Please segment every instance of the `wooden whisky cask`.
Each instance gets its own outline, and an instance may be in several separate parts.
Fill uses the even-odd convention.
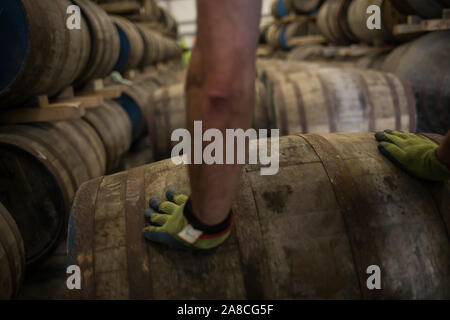
[[[371,44],[380,44],[401,42],[400,41],[406,37],[394,36],[394,26],[398,24],[407,24],[407,15],[401,13],[391,4],[390,0],[357,0],[350,3],[347,14],[347,21],[353,35],[355,35],[357,39],[363,42]],[[367,14],[366,12],[367,8],[372,5],[380,6],[381,22],[381,29],[369,29],[367,26],[367,19],[373,14]]]
[[[118,32],[112,21],[105,11],[96,4],[89,0],[71,0],[74,4],[79,6],[86,20],[91,38],[92,45],[88,64],[83,71],[81,75],[74,84],[79,87],[94,79],[100,79],[106,77],[112,71],[118,60],[120,52],[120,40]]]
[[[174,164],[168,160],[86,182],[79,190],[73,205],[68,242],[68,263],[81,266],[83,289],[68,292],[71,299],[396,299],[450,299],[450,188],[449,183],[428,183],[412,177],[399,169],[379,152],[373,133],[347,133],[342,134],[305,135],[281,137],[279,148],[279,172],[272,176],[261,176],[259,165],[247,165],[244,170],[238,195],[232,207],[235,224],[230,237],[222,246],[210,251],[196,251],[175,249],[146,241],[141,232],[145,225],[144,212],[151,197],[164,198],[165,191],[170,188],[186,194],[190,193],[187,166]],[[367,268],[373,265],[380,266],[382,290],[369,290],[366,284],[368,277]]]
[[[115,67],[114,66],[114,70],[121,72],[131,69],[137,68],[140,64],[142,60],[144,53],[144,43],[142,38],[135,24],[130,21],[129,20],[119,16],[110,16],[118,31],[120,39],[120,54]]]
[[[141,67],[149,66],[155,64],[173,59],[177,57],[181,56],[181,47],[177,44],[175,40],[168,38],[149,28],[146,24],[142,23],[138,23],[136,24],[144,41],[144,56],[141,62]]]
[[[153,81],[146,81],[144,82],[137,82],[127,88],[120,97],[114,100],[123,108],[131,120],[133,141],[137,139],[148,132],[148,122],[150,119],[152,100],[152,92],[158,87]]]
[[[317,25],[322,34],[331,42],[337,45],[347,45],[357,40],[351,31],[347,21],[347,14],[348,8],[352,1],[350,0],[327,0],[320,8],[317,18]]]
[[[38,262],[51,251],[65,228],[67,221],[66,217],[75,193],[80,185],[86,181],[105,174],[106,159],[104,146],[94,129],[87,122],[79,120],[0,127],[0,152],[2,156],[0,160],[0,201],[6,206],[16,222],[24,240],[27,264],[31,265]]]
[[[397,47],[384,61],[383,66],[383,70],[397,74],[407,79],[410,83],[416,99],[418,118],[418,130],[425,132],[433,132],[441,134],[446,134],[450,127],[450,31],[444,31],[430,33],[404,45]]]
[[[106,152],[106,173],[113,173],[119,166],[122,158],[128,151],[131,145],[132,139],[132,128],[131,121],[124,109],[117,103],[111,100],[105,100],[100,107],[87,110],[84,120],[88,122],[95,130],[102,141]]]
[[[25,257],[23,241],[16,224],[5,207],[0,202],[0,300],[14,298],[18,294],[23,281],[25,266]]]
[[[3,48],[0,53],[0,108],[9,108],[22,103],[35,96],[45,94],[51,96],[55,95],[70,85],[79,77],[88,62],[90,51],[90,38],[85,19],[81,19],[81,29],[69,30],[65,24],[68,17],[66,12],[71,3],[67,0],[44,0],[40,1],[26,0],[9,0],[0,2],[0,11],[2,15],[0,22],[0,40],[3,44]]]
[[[324,67],[316,70],[309,70],[288,74],[271,82],[271,101],[274,105],[279,123],[280,133],[284,135],[304,133],[341,132],[363,132],[381,130],[388,128],[416,132],[416,116],[415,103],[410,86],[401,78],[395,75],[371,70],[364,70],[345,68],[328,68]]]

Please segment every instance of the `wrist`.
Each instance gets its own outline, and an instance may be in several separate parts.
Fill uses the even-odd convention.
[[[222,235],[230,231],[232,227],[233,222],[233,218],[231,210],[225,220],[218,224],[214,225],[208,225],[202,222],[195,214],[192,207],[192,202],[190,197],[184,207],[183,213],[189,224],[191,224],[194,229],[201,231],[206,236],[211,236]]]
[[[435,153],[437,160],[442,164],[450,171],[450,157],[445,155],[443,151],[442,152],[442,147],[438,147],[437,149],[436,147]]]

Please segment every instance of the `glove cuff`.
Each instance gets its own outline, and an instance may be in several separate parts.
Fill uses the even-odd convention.
[[[438,147],[436,147],[436,149],[432,151],[431,156],[432,161],[433,165],[436,169],[436,171],[442,174],[441,178],[443,178],[450,179],[450,168],[447,167],[447,165],[440,161],[440,160],[437,156],[437,151]]]
[[[184,207],[184,215],[188,222],[191,224],[194,229],[202,231],[204,235],[209,236],[221,235],[227,232],[231,229],[233,221],[232,213],[231,210],[227,217],[222,223],[212,226],[207,225],[201,222],[194,214],[192,209],[191,198],[189,198]]]

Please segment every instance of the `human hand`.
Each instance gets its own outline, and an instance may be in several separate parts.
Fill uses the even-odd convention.
[[[398,166],[413,175],[423,179],[435,181],[442,181],[450,179],[450,172],[446,166],[437,159],[436,151],[439,146],[435,143],[423,135],[403,132],[394,130],[386,130],[383,132],[378,132],[374,135],[379,143],[378,148],[380,152]]]
[[[228,237],[231,231],[232,223],[232,219],[231,214],[223,224],[216,226],[207,226],[198,221],[192,211],[189,196],[178,193],[172,190],[167,190],[166,195],[167,201],[163,201],[154,198],[150,200],[150,208],[146,210],[145,217],[152,225],[143,229],[143,233],[146,239],[171,246],[188,248],[203,249],[210,249],[218,246],[224,242]]]

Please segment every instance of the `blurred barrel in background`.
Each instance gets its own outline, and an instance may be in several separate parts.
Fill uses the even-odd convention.
[[[131,69],[137,68],[140,64],[142,60],[144,53],[144,43],[142,38],[135,24],[124,18],[119,16],[110,16],[118,31],[120,39],[120,54],[116,64],[114,70],[121,72]]]
[[[383,64],[383,70],[395,73],[405,78],[409,81],[414,92],[417,105],[418,119],[418,131],[431,132],[442,134],[446,134],[450,127],[450,31],[443,31],[428,34],[416,40],[396,48],[385,60]]]
[[[142,23],[136,24],[142,37],[144,41],[144,54],[143,58],[141,62],[141,67],[152,65],[172,59],[180,55],[181,49],[179,45],[172,39],[163,36],[157,32],[152,30]]]
[[[68,292],[70,298],[79,299],[233,299],[450,299],[450,268],[449,211],[450,187],[448,183],[429,183],[413,178],[398,168],[378,151],[373,133],[338,134],[289,136],[280,139],[279,173],[272,176],[260,176],[260,165],[247,165],[244,171],[238,195],[232,207],[235,223],[230,238],[215,250],[200,252],[177,250],[146,241],[141,232],[145,224],[142,215],[151,197],[164,198],[165,190],[172,189],[190,194],[187,166],[176,166],[169,160],[90,181],[80,188],[73,205],[68,242],[68,263],[81,266],[83,289]],[[366,285],[367,267],[375,264],[382,269],[381,290],[369,290]],[[202,274],[204,281],[199,280],[198,269]]]
[[[159,88],[153,91],[151,95],[151,102],[149,103],[150,111],[148,118],[149,134],[153,147],[153,154],[156,160],[166,159],[171,156],[172,147],[178,143],[177,141],[173,142],[171,139],[172,132],[177,129],[186,127],[186,112],[184,83],[180,83],[178,84],[172,85]]]
[[[266,39],[269,45],[275,48],[281,48],[287,50],[291,50],[290,42],[293,38],[298,37],[310,35],[316,35],[320,33],[315,23],[315,21],[309,18],[301,18],[294,21],[285,23],[283,22],[277,22],[268,27],[266,35]]]
[[[38,262],[50,252],[66,226],[66,218],[74,195],[79,186],[84,182],[104,174],[106,163],[105,149],[102,142],[93,128],[82,119],[78,120],[0,127],[0,152],[2,156],[0,162],[0,200],[12,215],[18,226],[24,240],[27,264],[33,264]]]
[[[256,62],[257,68],[258,77],[264,81],[264,79],[269,78],[273,80],[277,78],[284,78],[288,74],[308,70],[315,70],[322,67],[319,63],[300,61],[287,61],[275,59],[261,59]]]
[[[158,12],[159,18],[158,16],[158,21],[163,27],[164,25],[164,30],[166,34],[172,36],[170,37],[176,38],[178,34],[178,23],[174,16],[165,9],[161,7],[158,7]]]
[[[297,13],[302,14],[309,13],[315,10],[320,6],[323,1],[324,0],[290,0],[292,10]]]
[[[319,7],[323,0],[275,0],[272,4],[271,10],[272,14],[275,18],[282,18],[287,16],[292,13],[301,14],[307,14],[312,12]]]
[[[393,43],[401,41],[402,37],[396,36],[394,34],[394,26],[398,24],[407,24],[407,15],[401,13],[393,7],[390,0],[357,0],[350,3],[347,14],[347,21],[353,35],[359,40],[366,43],[373,44]],[[369,29],[367,26],[368,17],[374,14],[373,13],[367,14],[366,12],[367,8],[372,5],[380,6],[381,22],[381,29]]]
[[[84,118],[95,130],[102,141],[106,152],[106,173],[112,173],[118,168],[122,158],[129,150],[132,140],[132,128],[131,121],[124,109],[120,105],[113,101],[106,100],[100,107],[92,109],[88,109]]]
[[[23,280],[25,268],[25,257],[23,241],[16,224],[5,207],[0,202],[0,300],[14,298],[19,292]]]
[[[393,74],[367,70],[332,68],[321,68],[316,70],[307,70],[296,73],[286,74],[284,78],[280,77],[269,83],[271,96],[270,100],[274,105],[282,135],[301,133],[347,132],[361,132],[381,130],[392,128],[416,132],[416,113],[414,99],[410,86],[405,81]]]
[[[133,141],[137,139],[147,132],[148,128],[148,121],[150,121],[151,107],[152,101],[151,99],[152,93],[158,86],[152,81],[148,81],[144,82],[137,82],[127,88],[120,98],[114,100],[119,103],[126,112],[131,120]]]
[[[285,17],[289,15],[291,9],[290,4],[291,0],[276,0],[272,2],[271,10],[272,14],[274,17],[279,19]]]
[[[0,50],[0,108],[7,108],[24,102],[30,98],[42,94],[52,96],[58,93],[80,76],[89,60],[91,44],[89,35],[85,20],[81,19],[81,29],[69,30],[66,25],[67,9],[72,3],[67,0],[44,0],[40,1],[28,0],[5,0],[0,2],[0,11],[2,15],[0,22],[0,41],[9,50],[4,49]]]
[[[103,9],[102,9],[96,4],[89,0],[72,0],[73,3],[79,6],[84,17],[86,19],[91,37],[91,44],[92,44],[89,62],[82,74],[76,81],[75,86],[79,87],[91,80],[105,77],[112,71],[118,60],[120,52],[120,41],[118,32],[110,18]]]
[[[348,8],[352,2],[351,0],[327,0],[320,8],[317,19],[317,25],[321,32],[331,43],[339,45],[346,45],[356,41],[356,38],[351,31],[347,21],[347,16]]]
[[[253,123],[252,127],[257,130],[260,129],[276,129],[276,115],[272,105],[268,101],[266,89],[264,83],[258,78],[255,83],[255,105],[254,110]],[[270,131],[268,134],[270,135]]]

